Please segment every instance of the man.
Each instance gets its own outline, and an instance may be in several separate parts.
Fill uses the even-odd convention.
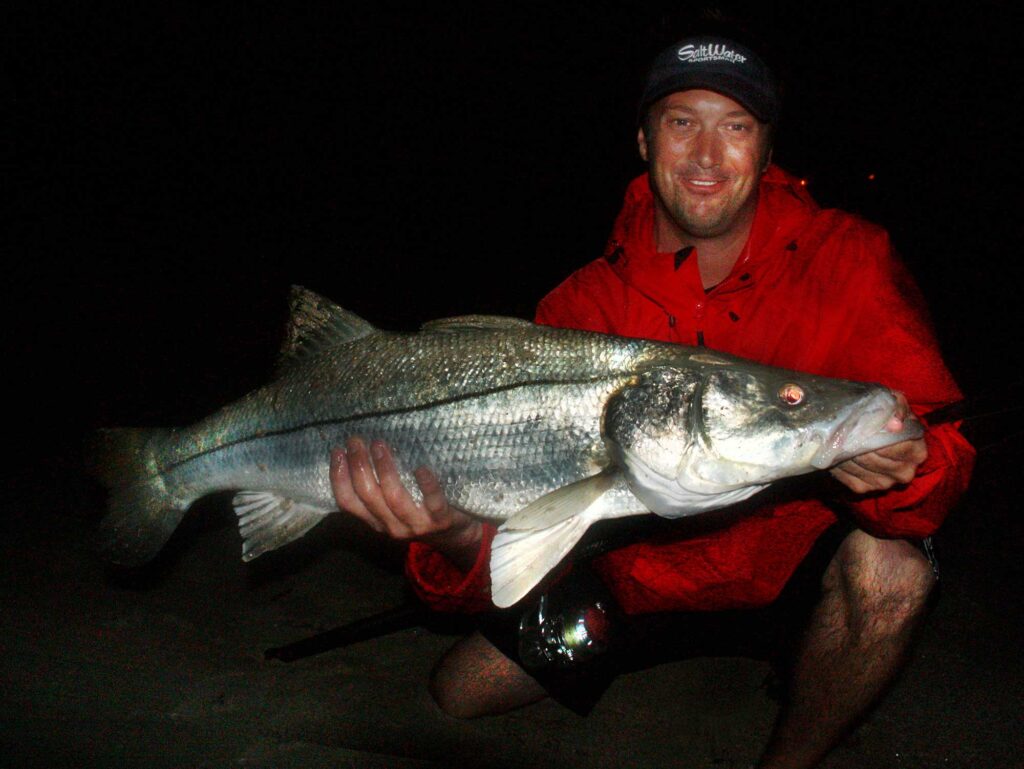
[[[914,285],[894,255],[885,232],[843,212],[820,210],[796,181],[769,162],[780,102],[774,76],[754,51],[728,38],[702,36],[681,41],[657,57],[646,79],[637,141],[649,172],[631,183],[604,256],[577,271],[540,302],[537,322],[710,347],[783,367],[844,378],[878,381],[905,393],[890,430],[960,396],[943,365]],[[662,536],[614,550],[595,559],[593,567],[626,614],[745,609],[771,604],[826,529],[842,535],[820,579],[820,594],[797,648],[788,693],[760,766],[803,767],[815,765],[863,715],[899,669],[934,584],[935,571],[918,545],[934,532],[968,481],[974,452],[954,428],[940,425],[919,438],[857,457],[831,469],[838,490],[828,498],[775,501],[725,527],[695,536]],[[479,610],[487,604],[486,561],[493,530],[450,506],[429,470],[417,471],[424,502],[416,504],[399,480],[386,445],[355,441],[332,455],[332,479],[339,505],[388,536],[411,541],[408,572],[421,597],[440,609]],[[442,709],[461,717],[496,713],[543,698],[548,691],[479,632],[454,645],[436,669],[431,689]],[[852,510],[853,523],[836,530],[835,507]]]

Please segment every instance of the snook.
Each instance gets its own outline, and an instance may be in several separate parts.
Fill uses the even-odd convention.
[[[491,555],[492,593],[496,606],[510,606],[531,590],[596,520],[653,512],[669,518],[700,513],[745,499],[774,480],[826,467],[858,454],[921,434],[919,423],[909,419],[899,434],[884,430],[897,402],[884,387],[799,374],[700,349],[541,326],[510,318],[475,316],[430,322],[415,334],[386,333],[306,290],[295,288],[292,299],[293,317],[278,379],[193,426],[175,430],[101,430],[97,464],[112,492],[107,515],[100,525],[100,545],[112,562],[133,567],[154,558],[195,500],[217,490],[234,489],[245,561],[295,540],[336,509],[328,477],[328,452],[354,434],[390,443],[410,489],[416,488],[410,471],[423,464],[433,468],[452,503],[476,516],[502,522]]]

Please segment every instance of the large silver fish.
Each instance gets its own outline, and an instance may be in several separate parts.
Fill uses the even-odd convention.
[[[697,348],[540,326],[516,319],[476,316],[433,321],[414,334],[386,333],[308,291],[295,288],[292,299],[293,317],[278,379],[191,427],[174,430],[102,430],[99,467],[112,491],[108,513],[100,525],[101,545],[113,563],[138,566],[157,554],[195,500],[213,491],[234,489],[245,561],[295,540],[336,509],[328,477],[329,451],[355,434],[391,444],[408,486],[414,490],[411,471],[422,464],[433,468],[451,502],[476,516],[502,522],[492,550],[492,598],[499,607],[516,603],[548,573],[596,520],[653,512],[671,518],[720,508],[749,497],[776,479],[828,467],[858,454],[922,434],[920,424],[908,419],[898,434],[884,428],[897,407],[893,394],[883,387],[796,373]]]

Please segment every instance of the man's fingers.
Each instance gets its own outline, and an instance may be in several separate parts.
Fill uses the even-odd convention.
[[[404,485],[395,460],[386,444],[377,440],[368,448],[360,438],[350,438],[345,449],[332,449],[330,457],[330,481],[338,506],[392,539],[405,541],[415,539],[430,543],[462,568],[469,569],[477,559],[484,531],[482,523],[449,504],[437,478],[427,468],[420,468],[414,474],[424,498],[423,504],[417,503]]]
[[[861,468],[865,473],[872,474],[890,475],[899,471],[905,463],[897,460],[888,458],[876,452],[869,452],[869,453],[854,457],[847,462],[853,467]]]
[[[926,454],[926,450],[921,454],[916,448],[908,447],[896,453],[896,458],[882,454],[881,450],[860,455],[840,464],[831,470],[831,474],[838,480],[856,493],[865,493],[871,491],[887,490],[897,484],[906,484],[913,480],[918,466]],[[906,455],[912,455],[915,459],[907,460]]]
[[[923,437],[894,444],[878,449],[874,453],[881,457],[899,462],[907,462],[917,466],[924,462],[928,455],[927,445]]]
[[[419,536],[429,531],[433,522],[427,511],[415,501],[403,483],[392,454],[383,442],[375,441],[371,446],[370,450],[377,473],[383,499],[390,513],[414,536]]]
[[[846,470],[842,465],[830,469],[829,472],[837,481],[855,493],[861,494],[876,490],[855,474]]]
[[[333,492],[339,508],[355,516],[380,533],[384,533],[384,527],[369,511],[359,498],[354,489],[348,466],[348,457],[345,451],[339,448],[331,450],[330,459],[330,479]]]
[[[850,460],[868,471],[891,479],[892,483],[904,484],[909,483],[914,479],[917,469],[927,456],[927,448],[924,439],[915,439],[895,444],[854,458]]]
[[[381,524],[389,535],[399,539],[408,538],[412,533],[407,524],[399,519],[391,509],[385,497],[366,446],[359,438],[351,438],[347,444],[347,452],[352,483],[355,492],[371,515]]]
[[[831,475],[853,492],[860,494],[887,490],[897,483],[891,476],[867,469],[853,460],[849,460],[831,469]]]
[[[418,503],[406,487],[390,449],[381,441],[375,441],[368,446],[357,436],[347,441],[346,450],[332,450],[330,475],[332,487],[339,507],[360,518],[377,530],[395,539],[404,540],[428,537],[461,528],[461,521],[449,505],[438,480],[428,469],[421,468],[414,473],[424,497],[423,503]]]
[[[423,506],[435,521],[441,520],[449,511],[449,504],[446,496],[436,476],[427,468],[421,467],[416,470],[414,475],[423,497]]]
[[[330,454],[330,482],[339,508],[351,513],[367,515],[368,511],[355,492],[348,468],[348,457],[344,449],[336,448]]]

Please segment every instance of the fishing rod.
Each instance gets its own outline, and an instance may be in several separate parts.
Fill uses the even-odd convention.
[[[1012,418],[1019,419],[1024,409],[1024,381],[1018,381],[1002,387],[964,398],[925,414],[924,420],[929,427],[956,422],[961,422],[960,430],[974,446],[977,452],[988,451],[1023,434],[1024,430],[1019,423],[1013,427]]]
[[[313,635],[283,646],[267,649],[264,653],[264,658],[268,660],[275,659],[288,662],[322,653],[337,648],[380,637],[406,629],[424,624],[431,613],[429,609],[419,602],[409,601],[403,604]]]

